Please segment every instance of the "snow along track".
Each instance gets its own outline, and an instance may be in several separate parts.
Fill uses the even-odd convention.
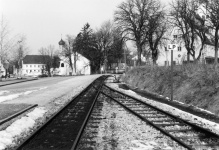
[[[183,146],[189,149],[206,149],[204,148],[213,149],[219,149],[219,136],[203,128],[199,127],[194,124],[187,122],[176,117],[170,114],[152,106],[142,101],[117,91],[106,86],[104,86],[101,93],[108,97],[109,97],[137,116],[141,119],[153,126]]]

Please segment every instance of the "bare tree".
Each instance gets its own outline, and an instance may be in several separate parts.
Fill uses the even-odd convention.
[[[54,61],[54,57],[58,55],[58,53],[59,52],[55,51],[55,47],[53,45],[49,45],[47,48],[43,48],[43,46],[40,50],[39,48],[39,53],[43,56],[43,60],[46,66],[47,67],[42,69],[44,69],[48,72],[48,76],[51,76],[51,71],[52,67],[54,70],[54,67],[57,67],[52,65],[55,64]]]
[[[9,59],[9,53],[13,44],[12,44],[11,40],[9,36],[10,35],[8,22],[6,20],[3,16],[1,16],[0,23],[0,81],[2,76],[1,73],[1,64],[2,64]]]
[[[107,56],[109,52],[111,45],[112,47],[113,41],[113,33],[114,27],[112,22],[111,21],[107,21],[105,22],[101,25],[100,29],[97,30],[95,36],[96,34],[96,39],[98,47],[102,53],[103,57],[104,70],[106,71],[107,62],[108,60],[107,61]]]
[[[120,3],[122,4],[118,6],[118,9],[115,13],[114,18],[115,16],[115,21],[119,27],[123,30],[123,32],[128,34],[128,40],[130,40],[134,41],[137,47],[138,57],[138,59],[137,64],[140,65],[141,63],[141,56],[143,48],[147,41],[147,36],[146,32],[148,31],[148,26],[149,18],[153,12],[153,11],[157,4],[156,0],[127,0],[126,2]]]
[[[214,42],[215,56],[215,60],[214,62],[216,67],[218,63],[218,56],[219,40],[219,1],[217,0],[204,0],[206,6],[208,19],[210,24],[209,28],[210,28],[214,35],[213,42]]]
[[[207,34],[209,34],[209,28],[207,27],[207,23],[205,18],[200,14],[198,10],[201,9],[201,5],[200,0],[178,0],[174,2],[173,2],[171,6],[171,22],[173,26],[178,28],[180,31],[181,35],[180,37],[183,41],[185,45],[185,47],[187,51],[187,60],[189,63],[190,59],[190,55],[192,56],[194,61],[196,61],[200,59],[203,50],[205,45],[210,43],[207,37]],[[202,45],[199,47],[194,45]],[[198,52],[198,55],[196,55],[196,52]]]
[[[146,38],[147,37],[149,47],[152,53],[152,56],[153,64],[156,64],[156,62],[158,58],[159,51],[158,50],[159,45],[161,45],[161,43],[165,33],[166,33],[168,27],[167,22],[167,20],[165,16],[166,14],[164,9],[159,1],[157,1],[153,8],[151,12],[151,14],[148,19],[148,28],[146,34],[147,34]]]
[[[78,54],[75,49],[74,47],[75,37],[74,37],[70,35],[66,35],[66,41],[64,45],[63,44],[63,48],[61,53],[66,59],[67,57],[67,62],[69,65],[72,71],[72,73],[76,75],[76,69],[77,71],[76,64],[78,58]],[[73,61],[72,59],[73,56]]]
[[[21,73],[22,63],[22,58],[23,60],[24,56],[28,54],[28,47],[26,45],[26,37],[23,35],[21,35],[17,40],[16,47],[12,50],[11,57],[11,64],[14,65],[18,72],[17,73],[20,77]]]
[[[193,10],[194,12],[195,8],[194,1],[188,0],[176,0],[176,1],[172,3],[171,8],[171,22],[173,26],[178,28],[180,30],[181,34],[181,38],[183,39],[185,46],[187,50],[187,61],[190,61],[190,55],[192,55],[194,59],[195,57],[195,41],[197,38],[196,31],[195,33],[194,15]]]

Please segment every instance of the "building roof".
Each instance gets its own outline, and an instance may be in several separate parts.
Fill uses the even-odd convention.
[[[50,59],[51,58],[47,55],[26,55],[23,60],[23,64],[46,64],[46,60]]]

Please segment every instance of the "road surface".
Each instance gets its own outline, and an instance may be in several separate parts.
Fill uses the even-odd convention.
[[[89,76],[82,76],[62,77],[40,78],[41,79],[21,83],[0,87],[0,103],[7,103],[9,104],[14,103],[37,104],[40,106],[42,106],[57,98],[62,96],[70,92],[76,92],[80,91],[88,85],[95,79],[101,75],[91,75]]]

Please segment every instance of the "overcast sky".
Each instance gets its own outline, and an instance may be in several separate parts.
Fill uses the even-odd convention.
[[[58,43],[61,38],[61,33],[64,40],[66,34],[74,35],[76,36],[80,31],[84,24],[88,22],[91,26],[92,29],[96,29],[105,21],[109,20],[113,20],[113,14],[119,4],[125,0],[0,0],[0,11],[3,16],[7,20],[11,30],[11,35],[21,34],[26,36],[27,41],[26,42],[30,50],[30,54],[38,54],[38,50],[42,47],[46,47],[49,45],[54,45],[58,50]],[[171,0],[160,0],[166,2]]]

